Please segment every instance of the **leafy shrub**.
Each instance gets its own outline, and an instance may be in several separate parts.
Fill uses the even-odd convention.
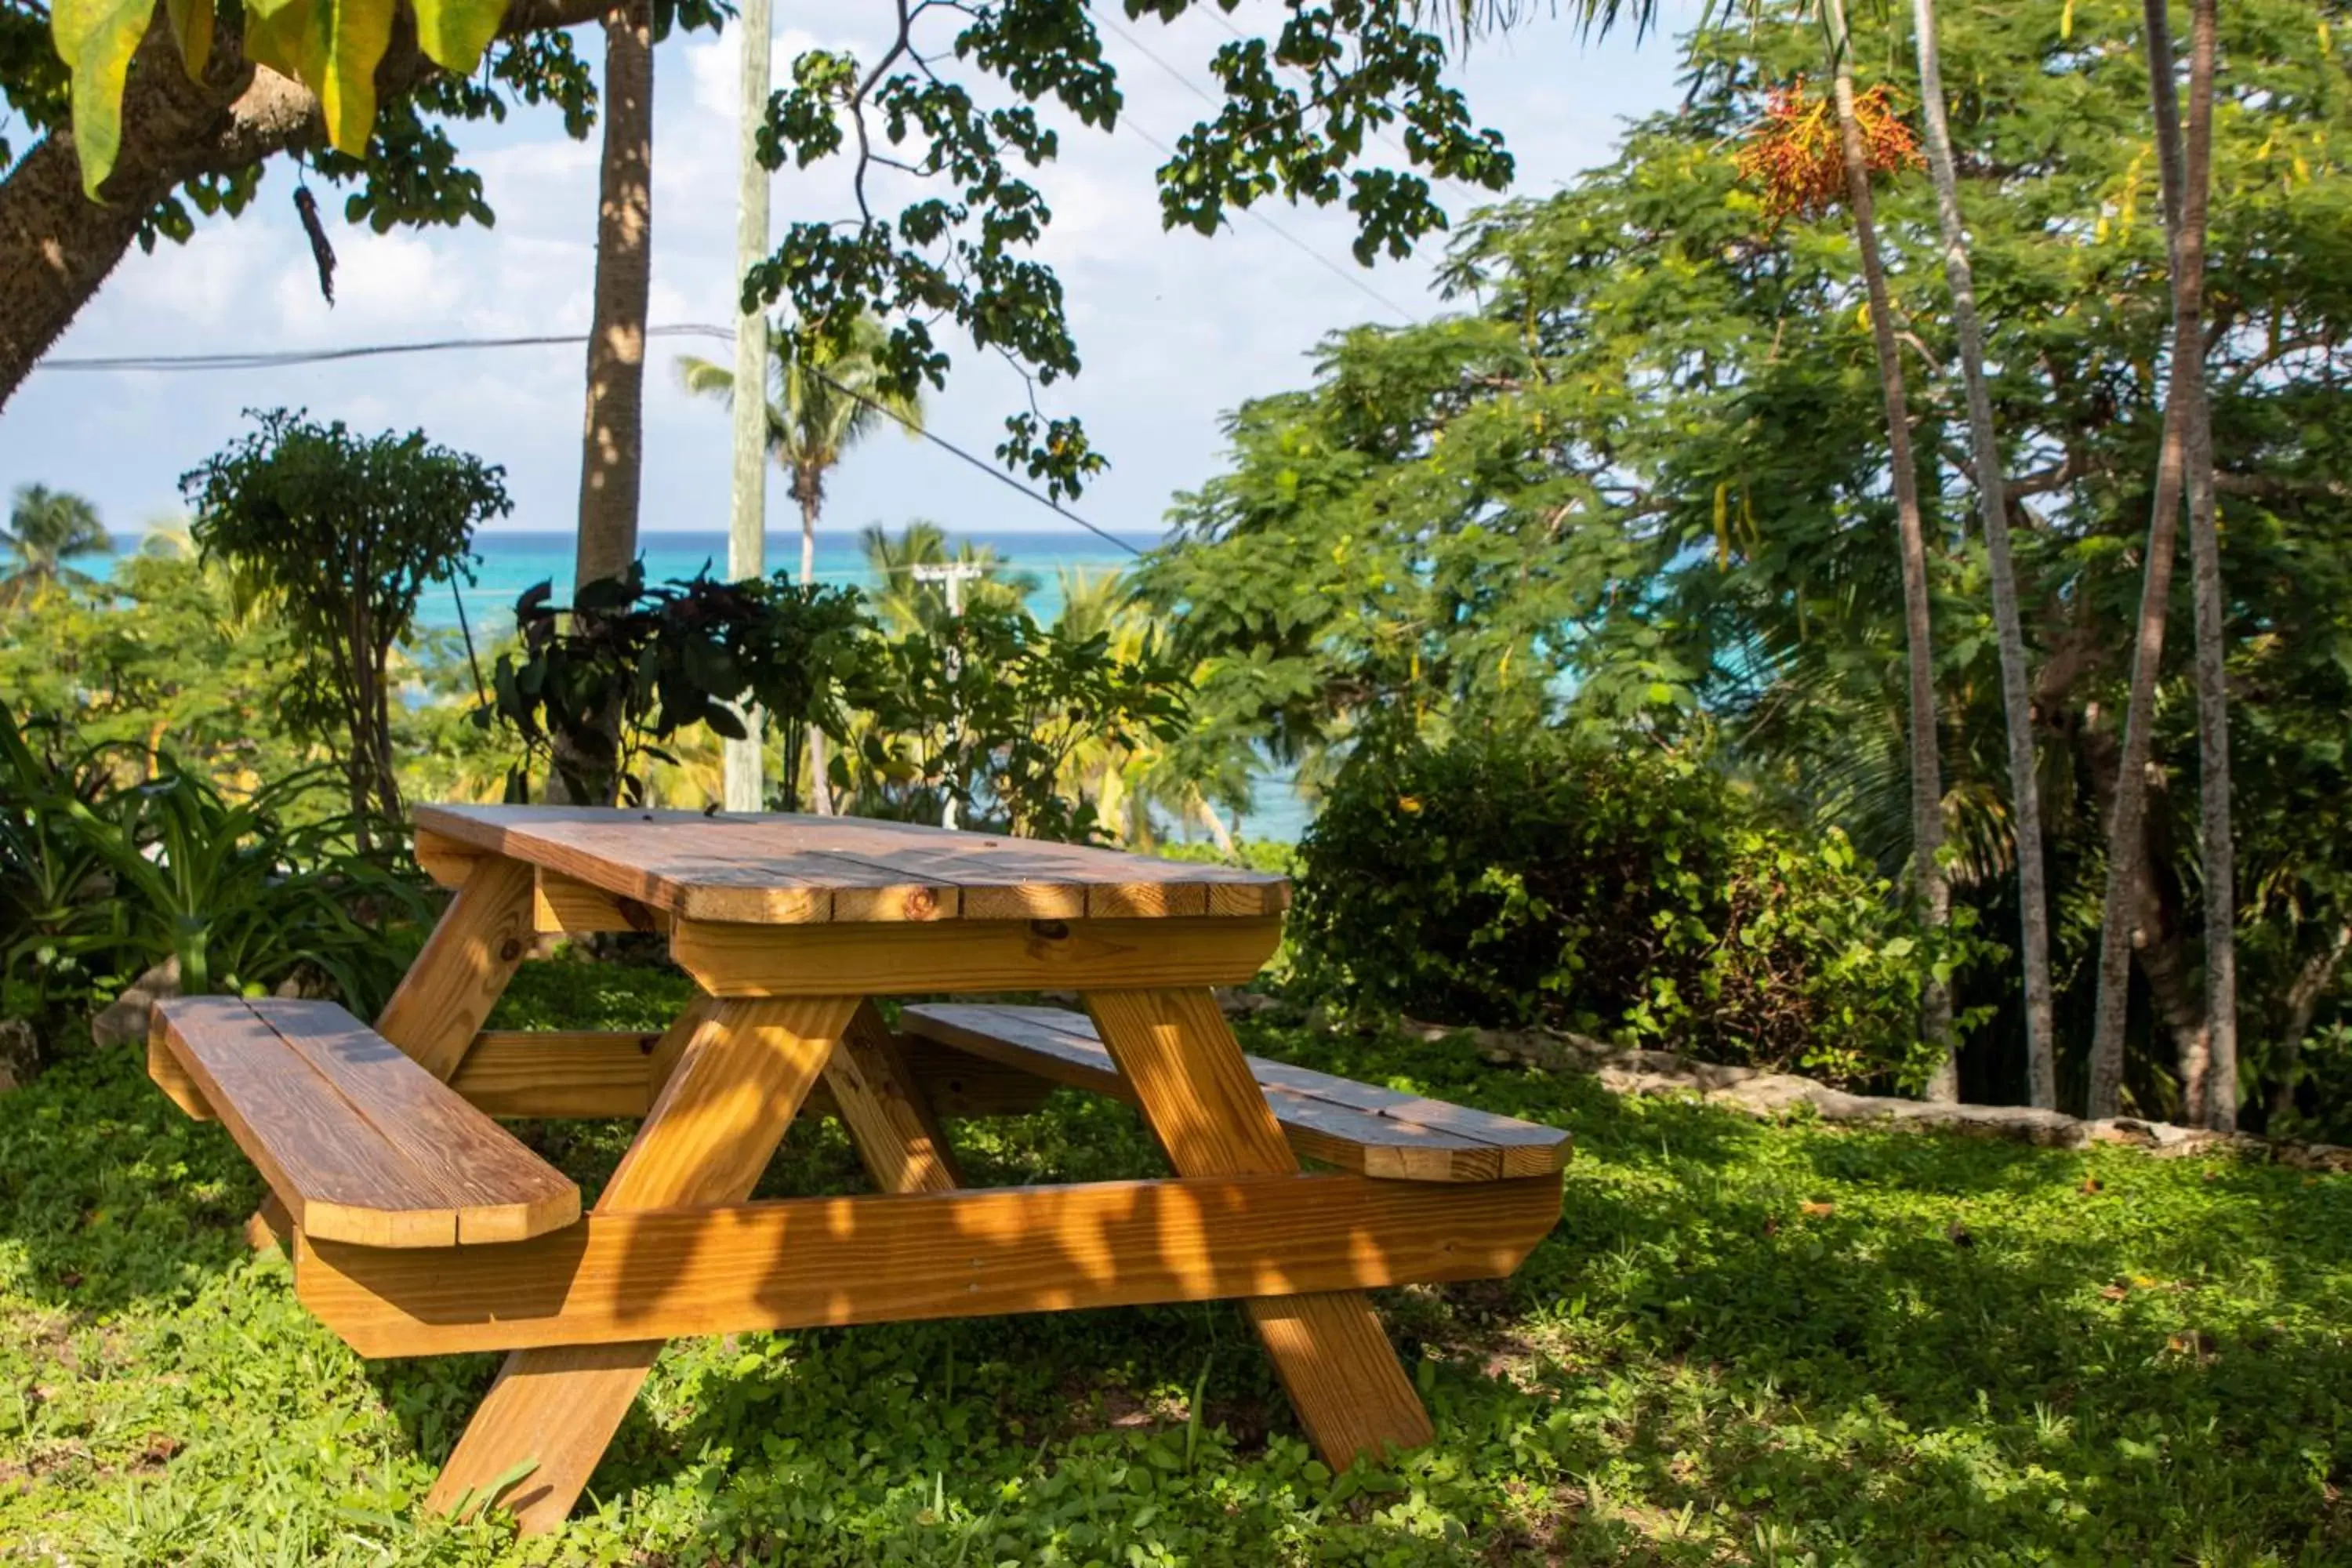
[[[152,963],[177,957],[184,991],[262,992],[293,977],[325,984],[356,1008],[372,1011],[388,995],[406,956],[385,928],[424,922],[431,910],[422,880],[384,851],[358,852],[347,817],[293,822],[288,809],[334,782],[324,769],[288,777],[234,802],[206,779],[160,755],[139,783],[117,784],[111,747],[82,747],[58,721],[37,719],[23,726],[0,704],[0,1012],[51,1025],[107,998]]]
[[[1070,841],[1099,836],[1096,805],[1061,788],[1072,759],[1087,750],[1173,739],[1184,715],[1185,674],[1151,642],[1129,658],[1114,651],[1108,632],[1081,636],[1042,627],[1025,613],[988,600],[894,637],[885,637],[854,590],[796,586],[784,574],[729,584],[708,578],[648,585],[638,562],[624,576],[583,585],[571,608],[552,605],[546,583],[529,590],[516,604],[521,651],[498,658],[492,699],[475,713],[478,724],[512,731],[525,752],[507,779],[509,800],[528,799],[532,770],[560,775],[572,799],[643,801],[642,759],[674,760],[662,749],[684,726],[699,723],[728,738],[743,733],[730,703],[755,702],[783,737],[781,803],[799,804],[801,744],[812,724],[842,744],[832,758],[829,781],[852,815],[936,822],[950,801],[963,825]]]
[[[1540,732],[1519,740],[1465,735],[1443,748],[1367,743],[1345,766],[1301,848],[1302,879],[1292,930],[1302,983],[1311,991],[1451,1022],[1516,1025],[1544,1022],[1739,1063],[1802,1070],[1837,1081],[1925,1075],[1916,1026],[1922,983],[1979,946],[1964,927],[1933,939],[1906,912],[1890,884],[1861,866],[1843,835],[1802,833],[1771,820],[1713,766],[1703,750],[1601,744]]]

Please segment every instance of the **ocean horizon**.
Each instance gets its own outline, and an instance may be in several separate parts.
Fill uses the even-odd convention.
[[[568,530],[490,529],[474,536],[475,581],[430,587],[419,603],[418,625],[428,629],[456,631],[460,626],[459,605],[473,637],[484,647],[511,631],[516,598],[543,581],[549,583],[558,602],[569,600],[577,536]],[[1039,623],[1051,625],[1062,609],[1061,573],[1124,570],[1167,537],[1160,531],[1116,533],[1107,538],[1074,527],[1066,531],[949,531],[949,546],[992,546],[1008,572],[1035,579],[1027,605]],[[640,552],[650,582],[688,579],[707,568],[725,576],[729,541],[724,531],[647,531],[639,533]],[[1254,807],[1239,821],[1240,831],[1253,838],[1296,842],[1313,816],[1287,772],[1269,769],[1253,774]],[[819,531],[816,540],[816,579],[825,584],[868,588],[879,583],[865,556],[858,531]],[[767,537],[767,568],[797,571],[801,534],[796,531],[772,531]],[[136,552],[140,539],[127,535],[117,537],[117,555]]]

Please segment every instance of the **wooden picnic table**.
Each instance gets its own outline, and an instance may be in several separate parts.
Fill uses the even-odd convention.
[[[303,1303],[368,1356],[507,1350],[509,1354],[428,1500],[448,1509],[509,1480],[503,1500],[533,1531],[567,1515],[667,1339],[682,1335],[1235,1297],[1243,1301],[1314,1445],[1332,1463],[1428,1440],[1429,1421],[1362,1291],[1370,1287],[1507,1275],[1556,1219],[1564,1133],[1244,1057],[1210,988],[1250,980],[1276,948],[1289,889],[1282,878],[1088,848],[856,819],[536,806],[421,806],[415,813],[417,858],[455,896],[372,1032],[326,1005],[190,998],[158,1014],[153,1074],[184,1107],[225,1121],[271,1184]],[[1048,1080],[1115,1093],[1137,1105],[1176,1174],[1169,1180],[964,1189],[936,1113],[1034,1107]],[[659,931],[699,993],[663,1034],[483,1031],[493,1004],[544,933]],[[841,1119],[873,1180],[874,1194],[748,1201],[796,1114],[816,1103]],[[635,1141],[593,1206],[488,1117],[641,1117]],[[905,1035],[887,1027],[872,997],[1076,991],[1087,1015],[966,1004],[909,1010]]]

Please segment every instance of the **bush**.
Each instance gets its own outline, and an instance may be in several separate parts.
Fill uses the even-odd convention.
[[[288,777],[237,801],[165,756],[140,759],[142,779],[117,783],[115,748],[85,748],[56,720],[37,720],[20,728],[4,703],[0,707],[0,1015],[30,1018],[47,1030],[102,1003],[152,964],[176,957],[184,991],[256,994],[297,978],[371,1013],[388,994],[407,956],[385,928],[424,923],[431,910],[422,879],[386,852],[357,852],[348,817],[291,823],[287,809],[333,783],[322,769]]]
[[[1964,925],[1930,941],[1886,882],[1861,866],[1842,834],[1801,832],[1774,821],[1715,768],[1702,749],[1665,750],[1640,742],[1615,747],[1540,733],[1512,740],[1466,735],[1444,747],[1366,744],[1344,767],[1301,848],[1301,883],[1292,925],[1301,982],[1309,991],[1449,1022],[1520,1026],[1541,1022],[1737,1063],[1804,1071],[1839,1082],[1890,1078],[1915,1083],[1929,1066],[1915,1028],[1923,982],[1976,948]]]

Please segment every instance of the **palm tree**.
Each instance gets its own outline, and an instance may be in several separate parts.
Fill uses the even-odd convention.
[[[1934,0],[1914,0],[1926,147],[1934,187],[1971,436],[1979,500],[1985,537],[2004,708],[2014,820],[2013,837],[2020,901],[2030,1104],[2054,1110],[2056,1096],[2048,895],[2027,658],[2011,552],[2002,459],[1984,366],[1983,337],[1952,149],[1942,77]]]
[[[0,531],[0,542],[13,556],[13,565],[0,580],[0,598],[13,606],[63,582],[87,585],[94,579],[65,564],[69,561],[111,552],[114,544],[100,522],[94,504],[80,495],[36,484],[19,486],[13,498],[8,529]]]
[[[649,290],[655,17],[651,0],[617,0],[603,18],[606,44],[599,214],[587,374],[575,584],[620,576],[635,558],[642,465],[643,368]]]
[[[1869,303],[1870,321],[1889,437],[1890,479],[1896,503],[1909,681],[1908,740],[1915,890],[1923,919],[1932,928],[1949,921],[1949,891],[1938,857],[1943,841],[1941,778],[1924,524],[1910,435],[1906,390],[1874,217],[1868,156],[1856,110],[1851,40],[1843,0],[1822,0],[1833,71],[1833,100],[1841,135],[1848,203]],[[1930,1100],[1958,1100],[1958,1083],[1949,989],[1940,982],[1930,982],[1923,1001],[1923,1033],[1941,1058],[1925,1090]]]
[[[886,626],[899,636],[936,626],[949,613],[947,598],[940,584],[918,581],[911,573],[915,566],[956,563],[979,565],[981,574],[962,590],[966,609],[987,605],[1009,610],[1021,607],[1039,584],[1029,574],[1009,574],[993,546],[961,541],[950,547],[950,536],[940,524],[918,518],[894,534],[876,524],[860,531],[867,569],[875,580],[867,590],[868,600]]]
[[[912,437],[920,435],[924,415],[919,393],[901,393],[885,385],[884,357],[887,333],[880,321],[869,313],[860,315],[852,325],[846,345],[831,345],[822,334],[781,321],[772,324],[768,408],[768,450],[786,474],[793,497],[801,510],[803,529],[800,582],[814,581],[816,525],[824,506],[825,478],[851,449],[884,426],[897,426]],[[677,365],[687,391],[732,405],[736,377],[730,367],[694,356],[681,356]],[[812,728],[809,740],[814,801],[819,814],[831,814],[822,734]]]
[[[2217,36],[2213,0],[2197,0],[2193,20],[2189,129],[2181,135],[2167,0],[2146,0],[2144,11],[2153,117],[2167,226],[2173,314],[2171,362],[2125,724],[2123,752],[2108,825],[2108,855],[2087,1110],[2095,1119],[2119,1113],[2133,932],[2141,922],[2147,769],[2152,746],[2155,699],[2184,490],[2201,490],[2207,527],[2212,521],[2210,433],[2205,427],[2203,296]],[[2217,1076],[2212,1023],[2219,1004],[2229,1006],[2228,1081],[2219,1097],[2233,1123],[2236,1096],[2231,882],[2224,732],[2200,733],[2208,879],[2219,854],[2221,876],[2206,889],[2209,978],[2207,1023],[2199,1038],[2181,1044],[2182,1088],[2193,1103],[2208,1073]],[[2200,658],[2200,731],[2208,730],[2206,672]],[[2214,623],[2219,621],[2218,554],[2213,561]],[[2217,689],[2221,677],[2217,648],[2211,676]],[[2214,772],[2216,739],[2221,769]]]
[[[655,8],[651,0],[614,0],[603,17],[605,43],[599,212],[587,357],[574,584],[621,577],[636,557],[643,452],[643,381],[650,276]],[[572,777],[617,779],[619,717],[605,715],[585,753],[578,735],[567,732],[557,738],[560,765],[548,771],[549,800],[568,799]]]

